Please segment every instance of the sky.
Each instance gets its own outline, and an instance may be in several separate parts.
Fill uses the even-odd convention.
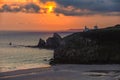
[[[120,10],[119,6],[120,4],[120,0],[0,0],[0,30],[4,30],[26,31],[58,31],[72,29],[82,29],[85,27],[83,26],[88,26],[89,28],[93,28],[93,26],[97,25],[101,28],[118,24],[120,24]]]

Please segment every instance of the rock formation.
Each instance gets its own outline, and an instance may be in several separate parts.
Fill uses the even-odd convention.
[[[55,49],[59,47],[62,41],[62,39],[60,35],[56,33],[54,33],[53,37],[49,37],[46,41],[46,43],[44,40],[40,39],[37,47],[42,48],[51,49]]]
[[[55,49],[54,54],[53,60],[52,58],[50,64],[65,64],[63,63],[72,64],[82,64],[80,63],[85,64],[107,64],[105,63],[112,64],[120,64],[120,49],[119,51],[120,45],[120,27],[118,24],[117,27],[115,26],[103,29],[92,30],[87,32],[81,32],[75,33],[71,35],[67,36],[63,38],[64,43],[65,44],[59,47],[60,48]]]
[[[45,48],[46,46],[46,44],[44,40],[40,38],[39,42],[37,46],[37,47],[41,48]]]
[[[55,49],[60,46],[60,44],[62,40],[61,36],[56,33],[54,33],[53,37],[49,37],[46,41],[46,47],[48,48]]]

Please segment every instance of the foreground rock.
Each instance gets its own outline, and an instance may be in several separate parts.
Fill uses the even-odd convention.
[[[55,48],[54,55],[54,56],[50,63],[51,64],[61,63],[64,64],[64,63],[71,64],[82,64],[80,63],[85,64],[107,64],[105,63],[112,64],[120,64],[120,25],[117,25],[115,26],[103,29],[87,31],[88,32],[83,32],[75,33],[64,38],[63,41],[66,43],[60,47],[56,49]]]

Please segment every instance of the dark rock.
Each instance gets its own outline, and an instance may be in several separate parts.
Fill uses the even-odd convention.
[[[57,41],[61,41],[61,39],[62,39],[60,35],[56,33],[54,33],[53,37],[57,39],[59,40]]]
[[[9,44],[10,45],[12,45],[11,41]]]
[[[41,48],[45,48],[46,46],[46,44],[44,40],[40,38],[39,42],[37,46],[37,47]]]
[[[44,61],[49,61],[46,59],[44,59]]]
[[[60,35],[56,33],[54,33],[53,37],[49,37],[46,41],[46,47],[51,49],[55,49],[59,47],[61,43],[62,39]]]
[[[56,33],[54,33],[53,37],[49,37],[46,41],[46,42],[42,39],[40,39],[38,44],[37,47],[40,48],[52,49],[56,49],[57,48],[61,45],[64,44],[63,43],[62,39],[60,35]],[[61,44],[61,43],[62,43],[62,44]]]
[[[55,65],[54,59],[52,57],[49,61],[51,65]]]
[[[120,24],[116,24],[118,25],[115,25],[115,27],[119,27],[120,29]]]
[[[102,64],[120,64],[120,49],[119,51],[120,45],[120,25],[117,25],[117,29],[115,26],[103,29],[93,30],[92,30],[88,32],[81,32],[75,33],[71,35],[67,36],[63,38],[64,44],[65,45],[62,45],[56,49],[55,48],[54,55],[54,56],[50,63],[51,64],[58,64],[56,63],[61,64],[59,63],[64,64],[64,63],[71,64]]]

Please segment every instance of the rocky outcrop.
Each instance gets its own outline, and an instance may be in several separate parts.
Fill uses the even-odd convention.
[[[54,33],[52,37],[49,37],[46,41],[46,43],[44,40],[40,39],[38,45],[39,48],[54,49],[55,49],[59,47],[61,45],[62,39],[60,35],[56,33]]]
[[[62,39],[61,36],[56,33],[54,33],[53,37],[49,37],[46,41],[46,47],[49,48],[55,49],[59,47],[61,43]]]
[[[40,38],[39,42],[37,46],[37,47],[41,48],[45,48],[46,46],[46,44],[44,40]]]
[[[65,37],[64,36],[63,41],[66,43],[60,47],[56,49],[55,48],[53,60],[52,58],[50,64],[58,64],[56,63],[61,64],[59,63],[64,64],[64,63],[71,64],[102,64],[106,63],[111,64],[116,64],[114,63],[120,64],[120,49],[119,51],[120,43],[120,27],[118,24],[117,27],[115,26],[103,29],[93,30],[86,32],[81,32],[75,33],[71,35]]]

